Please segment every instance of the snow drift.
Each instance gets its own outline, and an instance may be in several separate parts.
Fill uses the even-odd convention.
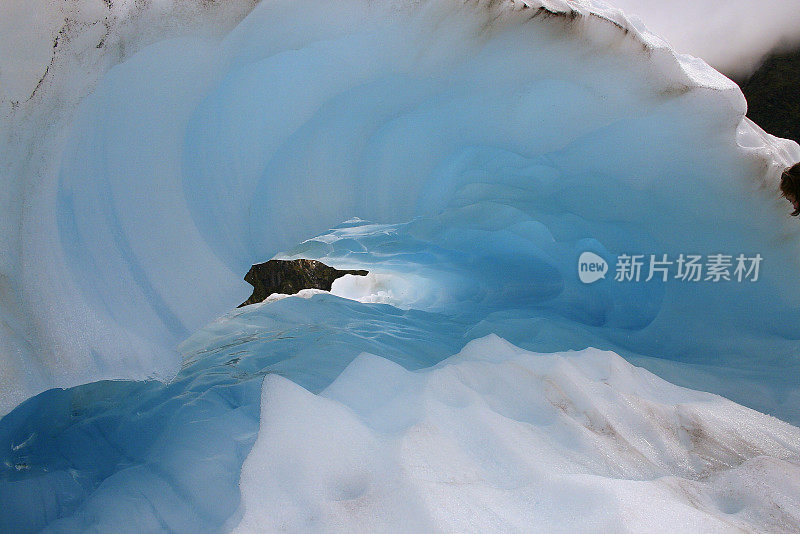
[[[728,532],[735,529],[763,532],[791,531],[799,525],[800,430],[716,396],[676,387],[608,352],[589,350],[574,353],[536,354],[523,351],[493,335],[471,342],[463,351],[432,368],[412,372],[377,356],[362,354],[318,397],[276,374],[264,378],[260,434],[242,470],[242,520],[234,532],[477,532],[494,531],[525,532]]]

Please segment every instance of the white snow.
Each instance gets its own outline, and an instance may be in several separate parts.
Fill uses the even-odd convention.
[[[308,299],[319,294],[331,294],[343,298],[364,303],[388,304],[403,309],[409,309],[419,302],[415,295],[426,292],[422,289],[425,285],[421,279],[411,280],[401,276],[393,274],[370,273],[365,276],[345,275],[333,281],[332,287],[330,291],[318,289],[303,289],[294,294],[274,293],[264,299],[263,303],[271,303],[291,297]]]
[[[784,532],[800,530],[800,429],[715,396],[674,386],[612,353],[595,350],[549,354],[528,353],[493,335],[470,342],[462,352],[429,369],[411,372],[378,356],[362,353],[321,395],[314,395],[281,376],[267,375],[263,385],[260,428],[257,441],[243,466],[241,520],[233,532],[729,532],[733,531]]]
[[[773,50],[800,44],[800,8],[796,0],[761,0],[754,2],[747,0],[603,0],[608,4],[618,7],[631,17],[640,18],[646,26],[666,39],[678,51],[701,57],[716,68],[728,74],[747,75],[758,66],[763,57]]]

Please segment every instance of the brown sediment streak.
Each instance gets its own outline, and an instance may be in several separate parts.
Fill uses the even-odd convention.
[[[604,15],[593,12],[583,13],[575,9],[559,11],[543,6],[532,6],[528,3],[515,0],[491,0],[487,3],[475,2],[477,6],[487,9],[496,9],[500,12],[495,16],[494,21],[504,14],[512,16],[516,13],[532,11],[532,13],[526,13],[526,21],[556,19],[561,19],[567,22],[568,24],[588,17],[611,25],[621,32],[622,36],[631,36],[631,29],[624,25]],[[650,46],[634,36],[635,41],[639,44],[648,55],[652,50]]]

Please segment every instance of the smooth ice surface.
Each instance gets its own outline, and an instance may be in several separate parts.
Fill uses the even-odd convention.
[[[354,358],[363,352],[379,353],[412,370],[432,365],[462,348],[464,325],[436,314],[378,304],[364,304],[322,293],[308,298],[288,298],[238,309],[205,327],[182,345],[183,365],[175,379],[168,384],[157,381],[102,381],[64,390],[54,389],[30,399],[1,420],[0,433],[0,531],[36,532],[46,527],[55,532],[112,531],[149,532],[155,531],[188,532],[218,530],[235,511],[239,503],[238,472],[257,435],[262,378],[269,373],[288,377],[315,393],[331,383]]]
[[[790,532],[800,527],[800,429],[715,396],[674,386],[610,353],[594,350],[540,355],[519,349],[494,335],[468,343],[463,351],[432,368],[411,372],[377,355],[361,354],[318,396],[275,374],[264,378],[259,436],[241,471],[242,520],[232,532],[603,532]]]
[[[598,461],[601,451],[619,451],[581,422],[582,412],[559,415],[532,386],[528,399],[553,421],[560,448],[543,446],[547,431],[533,429],[526,436],[554,461],[549,475],[564,476],[585,455],[583,487],[605,487],[598,499],[619,495],[617,514],[603,520],[632,529],[643,520],[634,485],[685,521],[727,521],[766,528],[795,520],[779,496],[747,486],[760,480],[790,493],[796,485],[796,428],[718,398],[669,386],[607,353],[564,356],[565,350],[606,349],[681,386],[712,392],[795,425],[800,421],[800,285],[800,234],[776,188],[780,169],[800,158],[798,145],[774,138],[743,118],[746,103],[737,87],[696,58],[676,55],[659,37],[596,2],[515,3],[295,1],[266,0],[222,39],[206,33],[162,41],[122,58],[84,99],[77,73],[96,60],[94,40],[74,41],[66,82],[55,76],[39,95],[5,117],[0,223],[0,364],[0,468],[0,531],[206,531],[235,526],[248,517],[247,501],[270,490],[245,472],[244,502],[239,487],[240,469],[259,433],[262,389],[298,413],[318,405],[358,432],[380,457],[391,415],[365,422],[355,395],[407,375],[422,384],[442,369],[406,374],[436,365],[474,340],[495,334],[520,348],[510,351],[564,388],[565,376],[586,386],[569,391],[569,402],[620,430],[679,436],[625,450],[646,458]],[[613,261],[620,254],[762,254],[758,283],[579,283],[576,259],[587,250]],[[234,309],[251,291],[241,278],[251,264],[274,256],[316,258],[336,267],[369,269],[370,277],[339,279],[331,289]],[[526,486],[513,490],[532,452],[508,446],[493,465],[471,460],[452,467],[485,471],[489,493],[506,487],[507,527],[531,510],[512,515]],[[486,439],[504,447],[505,423],[517,429],[528,411],[501,392],[464,391],[506,417]],[[697,424],[718,439],[703,457],[680,432],[678,414],[704,410]],[[471,414],[420,411],[450,432]],[[311,483],[311,460],[286,487],[301,492]],[[451,439],[455,452],[479,445],[467,431]],[[564,376],[554,362],[571,359],[587,368]],[[401,483],[391,471],[403,465],[389,458],[383,487]],[[486,376],[508,377],[502,362],[486,363]],[[337,497],[355,499],[362,486],[355,478]],[[703,479],[697,470],[727,460],[729,464]],[[595,370],[609,364],[607,391]],[[420,447],[420,457],[436,460],[437,451]],[[425,391],[403,398],[426,403]],[[608,475],[623,466],[630,477]],[[587,451],[594,438],[606,448]],[[419,522],[438,521],[420,511]],[[470,502],[466,492],[452,502]]]
[[[4,413],[36,391],[59,385],[74,385],[102,377],[149,376],[158,371],[158,360],[169,359],[169,374],[174,373],[175,357],[173,349],[158,357],[151,353],[144,366],[139,363],[147,342],[137,349],[125,349],[126,342],[136,343],[122,328],[112,335],[103,335],[115,327],[91,324],[92,309],[81,295],[70,290],[69,265],[59,259],[61,247],[53,203],[58,185],[58,170],[65,145],[69,142],[78,104],[94,89],[105,72],[149,45],[167,38],[216,39],[228,32],[254,5],[253,0],[228,0],[210,3],[199,0],[73,0],[7,0],[0,5],[0,193],[0,379],[0,413]],[[127,359],[126,371],[113,372],[112,366],[104,365],[96,343],[92,349],[70,350],[89,337],[117,344],[113,351]],[[38,276],[54,276],[55,284],[47,284]]]

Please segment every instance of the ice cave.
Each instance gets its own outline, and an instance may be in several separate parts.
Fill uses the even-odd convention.
[[[0,63],[0,532],[800,532],[800,225],[779,190],[782,171],[800,159],[797,142],[774,137],[746,117],[747,103],[738,85],[700,59],[674,50],[641,19],[597,0],[10,1],[2,13],[0,46],[29,44]],[[335,268],[369,271],[334,279],[331,288],[276,295],[237,309],[253,289],[243,279],[251,265],[272,260],[315,259]],[[581,256],[596,258],[597,276],[581,277]],[[20,29],[35,8],[37,33]],[[690,258],[701,258],[696,277],[685,272]]]

